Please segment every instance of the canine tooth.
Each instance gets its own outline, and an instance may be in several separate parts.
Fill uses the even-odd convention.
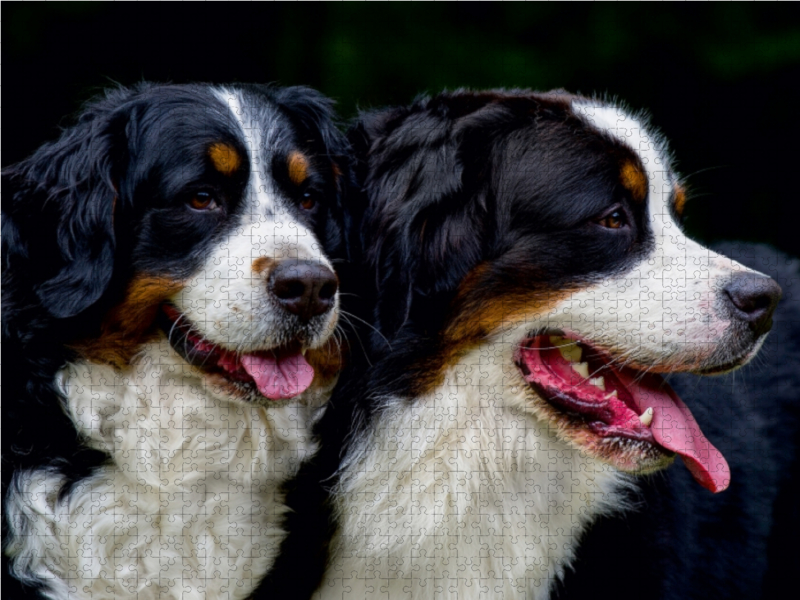
[[[618,394],[617,390],[613,390],[613,391],[605,396],[604,399],[614,398],[618,398]]]
[[[305,348],[301,350],[301,355],[305,357],[308,350],[309,349]]]
[[[571,366],[574,371],[579,374],[582,378],[587,379],[589,376],[588,363],[584,362],[574,363]]]
[[[590,378],[589,381],[590,384],[604,391],[605,390],[604,377],[600,377],[594,378]]]
[[[638,417],[640,421],[644,426],[648,426],[652,423],[654,412],[652,407],[648,407],[643,414]]]

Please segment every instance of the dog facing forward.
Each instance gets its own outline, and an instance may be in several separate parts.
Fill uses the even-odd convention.
[[[5,571],[45,598],[245,598],[274,561],[283,533],[280,524],[285,508],[279,486],[315,448],[308,430],[336,380],[339,356],[335,332],[339,311],[338,281],[331,263],[342,251],[342,179],[347,168],[344,138],[333,124],[330,100],[307,88],[143,84],[131,89],[116,89],[90,104],[58,141],[41,147],[32,157],[3,171],[3,245],[4,447],[3,454]],[[3,593],[11,595],[14,581],[7,581]]]
[[[636,483],[629,475],[656,472],[679,456],[700,485],[716,493],[726,488],[731,473],[723,456],[702,433],[689,408],[662,379],[668,373],[722,374],[749,362],[764,341],[781,290],[774,281],[688,239],[680,226],[687,195],[662,139],[643,119],[616,104],[557,92],[495,91],[450,93],[363,115],[351,134],[364,191],[360,243],[374,301],[371,361],[342,383],[319,427],[324,445],[320,465],[343,443],[343,459],[316,480],[332,488],[326,500],[336,523],[326,573],[316,595],[321,598],[546,598],[574,555],[581,535],[596,517],[624,508],[623,492]]]

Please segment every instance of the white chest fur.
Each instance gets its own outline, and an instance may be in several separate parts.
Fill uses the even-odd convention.
[[[547,599],[552,584],[570,562],[580,533],[594,517],[619,505],[618,489],[627,483],[619,473],[567,446],[525,410],[525,389],[519,386],[513,363],[497,357],[498,348],[478,348],[447,372],[444,384],[425,397],[410,402],[395,398],[387,399],[383,411],[346,466],[336,494],[341,526],[333,557],[317,597],[324,598],[426,599],[441,598],[518,598]]]
[[[53,598],[230,599],[246,597],[271,566],[283,536],[279,526],[284,509],[278,485],[295,474],[301,461],[315,450],[308,429],[329,393],[320,390],[267,408],[243,405],[216,396],[164,341],[147,345],[133,366],[123,372],[95,364],[73,364],[60,373],[68,410],[88,445],[109,453],[111,462],[80,482],[64,500],[56,500],[62,478],[48,469],[25,473],[18,477],[19,493],[9,498],[10,511],[16,523],[13,544],[16,571],[50,581]]]

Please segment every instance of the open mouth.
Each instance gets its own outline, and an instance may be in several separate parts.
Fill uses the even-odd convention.
[[[730,478],[729,468],[723,456],[703,434],[689,409],[666,382],[658,375],[616,365],[613,358],[581,339],[562,335],[544,335],[532,337],[524,342],[516,357],[517,365],[526,381],[555,411],[560,421],[568,436],[594,447],[614,441],[623,441],[622,447],[636,447],[649,456],[678,454],[697,481],[711,491],[718,492],[727,488]],[[643,468],[640,463],[633,466],[632,470]]]
[[[241,396],[250,397],[257,395],[273,400],[292,398],[307,390],[314,378],[314,369],[306,360],[299,342],[271,349],[244,354],[231,351],[211,342],[198,333],[198,329],[170,304],[164,304],[161,313],[161,324],[173,348],[190,364],[213,376],[220,377]]]

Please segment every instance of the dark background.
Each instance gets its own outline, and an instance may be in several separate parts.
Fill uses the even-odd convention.
[[[141,80],[230,82],[247,81],[310,85],[337,99],[342,117],[350,119],[358,108],[408,103],[416,94],[460,87],[526,87],[541,90],[562,87],[574,92],[611,94],[651,113],[654,122],[669,138],[681,172],[688,176],[692,200],[687,209],[688,232],[702,240],[739,239],[769,242],[786,251],[800,255],[800,236],[793,215],[799,200],[797,143],[800,138],[800,13],[796,6],[716,3],[668,5],[469,3],[427,5],[266,3],[146,3],[3,3],[2,59],[5,90],[3,145],[3,166],[18,161],[68,125],[83,101],[112,83],[131,84]]]

